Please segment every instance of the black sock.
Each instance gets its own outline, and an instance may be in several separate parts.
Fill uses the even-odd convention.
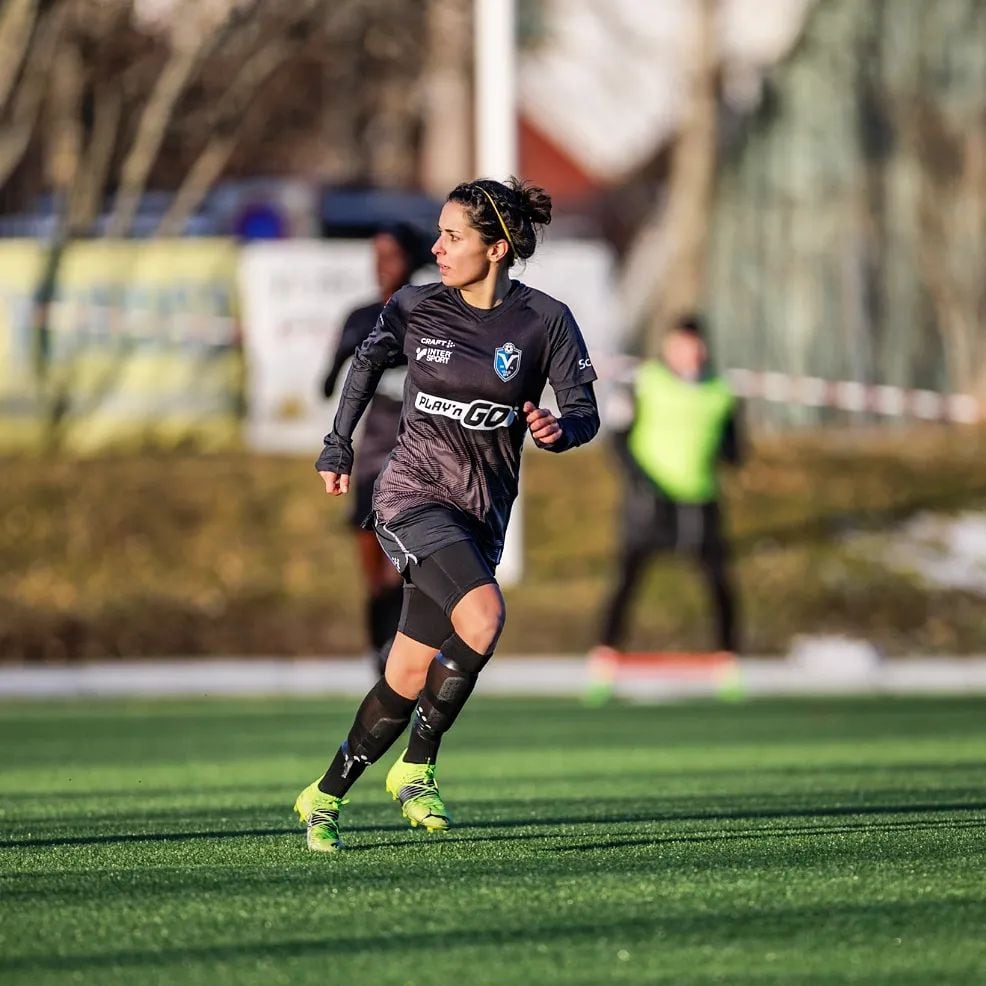
[[[361,703],[347,738],[340,747],[324,776],[318,783],[319,791],[337,797],[343,797],[369,765],[382,757],[407,728],[417,700],[403,697],[394,691],[382,676]]]
[[[407,750],[404,756],[405,762],[419,764],[436,763],[441,740],[443,734],[424,734],[416,729],[411,729]]]
[[[429,667],[425,685],[419,697],[405,760],[410,763],[436,762],[441,739],[452,725],[474,689],[480,671],[493,654],[483,655],[469,647],[454,633],[442,646],[441,650]]]

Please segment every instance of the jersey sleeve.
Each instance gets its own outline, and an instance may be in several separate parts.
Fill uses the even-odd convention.
[[[598,432],[600,423],[597,404],[592,384],[588,383],[556,391],[559,409],[558,423],[562,430],[562,434],[554,443],[546,445],[534,438],[536,446],[548,451],[557,453],[575,448],[590,441]]]
[[[557,315],[553,315],[547,322],[549,344],[548,348],[547,377],[550,384],[555,393],[595,381],[597,376],[580,330],[568,306],[561,306]]]
[[[369,336],[357,349],[342,388],[332,430],[324,439],[323,451],[316,463],[316,470],[343,473],[351,472],[353,461],[352,436],[361,417],[373,396],[382,375],[386,369],[398,365],[402,359],[407,315],[405,300],[402,296],[406,288],[393,295],[385,306]]]

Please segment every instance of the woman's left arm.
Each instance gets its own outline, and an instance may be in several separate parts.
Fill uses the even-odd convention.
[[[530,401],[524,408],[535,445],[553,452],[562,452],[589,442],[598,432],[600,425],[598,409],[592,382],[573,386],[555,393],[561,417],[556,417],[546,409],[535,408]]]
[[[546,320],[548,343],[546,375],[555,395],[559,413],[558,418],[546,409],[536,407],[528,401],[523,408],[533,438],[538,447],[557,452],[565,451],[590,441],[598,432],[600,425],[598,408],[592,384],[597,377],[580,330],[569,307],[553,301],[555,307]]]

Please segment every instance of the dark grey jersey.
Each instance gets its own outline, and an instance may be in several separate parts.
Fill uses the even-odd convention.
[[[501,305],[486,311],[468,306],[458,291],[440,284],[404,287],[386,305],[372,333],[356,353],[342,393],[336,419],[318,468],[345,471],[344,450],[382,372],[406,357],[408,368],[398,440],[377,482],[373,506],[384,523],[419,505],[438,502],[456,507],[482,522],[496,541],[502,540],[512,503],[517,495],[521,453],[527,427],[522,409],[526,400],[538,405],[546,383],[550,383],[559,400],[563,436],[549,450],[562,451],[590,440],[600,425],[590,384],[597,377],[570,309],[550,296],[514,281]]]

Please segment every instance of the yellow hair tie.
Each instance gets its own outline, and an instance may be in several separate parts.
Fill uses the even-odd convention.
[[[516,253],[513,242],[506,224],[500,212],[497,207],[493,198],[482,186],[475,186],[486,196],[492,206],[511,249]]]

